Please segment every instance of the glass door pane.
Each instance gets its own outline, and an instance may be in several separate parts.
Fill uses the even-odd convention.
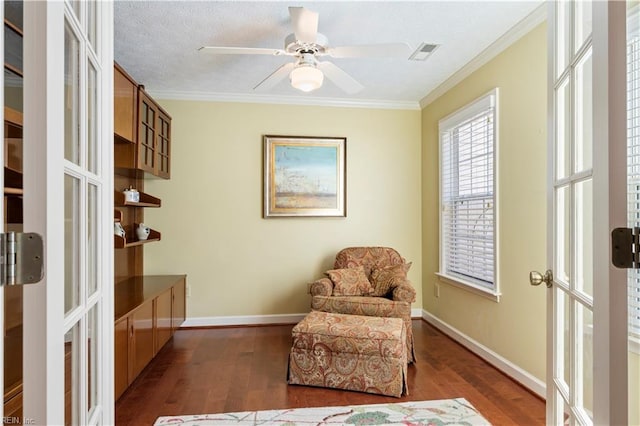
[[[576,291],[579,291],[592,298],[593,296],[593,211],[592,180],[575,183],[575,215],[574,219],[575,233],[575,245],[574,249],[576,253],[575,275],[575,279],[574,283]]]
[[[640,5],[633,2],[628,2],[627,13],[627,124],[627,208],[628,227],[640,227]],[[628,272],[628,280],[629,350],[628,354],[629,386],[629,424],[640,424],[640,359],[640,270],[631,268]]]
[[[65,175],[65,225],[65,283],[64,287],[65,295],[65,314],[69,314],[74,309],[79,306],[80,300],[80,236],[78,230],[80,222],[80,180],[72,176]]]
[[[575,8],[574,45],[574,52],[577,52],[583,45],[587,38],[591,35],[592,29],[592,5],[590,0],[581,0],[575,2]]]
[[[80,43],[72,30],[67,23],[65,26],[65,80],[64,84],[65,92],[65,99],[64,103],[65,113],[65,159],[80,165],[80,102],[79,98],[80,90]]]
[[[589,49],[583,58],[582,57],[575,68],[575,81],[574,85],[575,99],[575,172],[585,171],[592,167],[592,128],[593,124],[592,119],[592,60],[591,49]]]
[[[556,156],[555,160],[556,164],[556,179],[562,179],[570,176],[571,152],[571,124],[572,120],[571,115],[570,101],[571,97],[569,79],[567,77],[560,85],[556,92]]]
[[[5,21],[4,32],[4,119],[4,217],[3,232],[23,232],[23,115],[23,81],[22,2],[4,2]],[[4,423],[22,421],[23,357],[23,286],[5,286],[4,291],[4,405]]]

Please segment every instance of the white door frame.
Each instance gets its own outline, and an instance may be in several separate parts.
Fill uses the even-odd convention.
[[[600,200],[594,204],[594,315],[594,424],[628,424],[628,356],[627,271],[612,266],[611,232],[615,227],[627,227],[627,114],[626,41],[627,1],[596,1],[593,5],[593,121],[594,200]]]
[[[24,1],[24,165],[24,230],[41,234],[44,240],[45,277],[41,283],[24,287],[24,356],[23,407],[24,417],[38,424],[65,424],[64,311],[65,253],[64,210],[64,137],[64,71],[65,9],[69,4],[59,1],[36,2]],[[101,90],[98,96],[102,111],[98,126],[102,141],[102,148],[97,155],[107,177],[100,201],[99,223],[102,252],[102,288],[104,293],[99,358],[99,396],[102,424],[114,424],[113,359],[112,351],[113,343],[113,248],[112,244],[113,178],[111,171],[113,166],[112,86],[113,82],[113,2],[97,2],[102,13],[98,27],[102,56],[103,69]],[[86,390],[81,384],[78,389]]]
[[[64,199],[63,177],[64,139],[64,114],[59,102],[64,96],[63,86],[64,70],[64,2],[24,2],[24,131],[24,229],[42,234],[44,242],[45,275],[41,283],[24,287],[23,342],[23,415],[38,424],[47,422],[64,424],[64,335],[63,331],[64,308],[64,204],[59,201]],[[29,165],[41,173],[28,173]],[[47,143],[47,141],[61,141],[58,143]],[[59,208],[53,208],[57,201]]]

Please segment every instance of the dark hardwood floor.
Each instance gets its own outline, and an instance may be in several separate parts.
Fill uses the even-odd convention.
[[[545,403],[496,369],[422,320],[413,320],[417,362],[408,368],[409,396],[397,398],[362,393],[301,386],[286,385],[287,359],[291,343],[291,325],[256,327],[179,330],[116,403],[116,425],[151,425],[158,416],[215,413],[320,406],[368,404],[464,397],[486,418],[494,425],[541,425],[545,423]]]

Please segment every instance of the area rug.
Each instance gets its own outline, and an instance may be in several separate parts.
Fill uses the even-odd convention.
[[[455,399],[364,405],[274,410],[215,414],[159,417],[154,425],[182,425],[197,426],[220,425],[274,425],[284,426],[307,425],[396,425],[413,426],[468,425],[491,425],[469,402],[462,398]]]

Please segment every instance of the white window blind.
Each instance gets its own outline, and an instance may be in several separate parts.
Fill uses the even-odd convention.
[[[495,290],[495,230],[494,197],[495,95],[491,94],[485,99],[480,100],[440,123],[441,169],[441,274],[492,290]]]
[[[628,164],[627,180],[628,184],[628,219],[630,227],[640,227],[640,38],[636,32],[635,36],[628,37],[627,50],[627,114]],[[640,270],[630,269],[628,273],[629,327],[629,333],[640,338]]]

